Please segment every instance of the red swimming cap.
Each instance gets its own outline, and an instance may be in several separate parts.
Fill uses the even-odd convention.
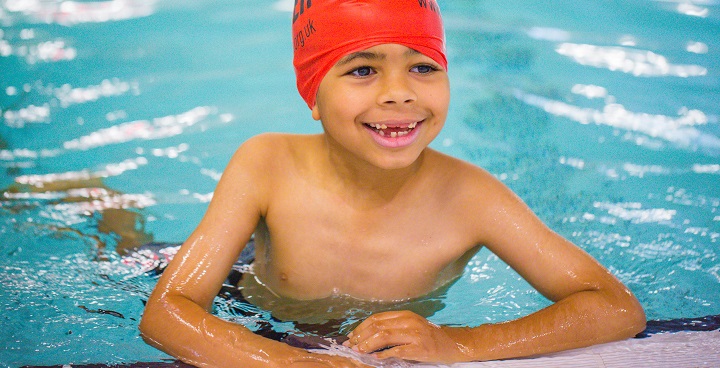
[[[329,70],[343,57],[351,53],[363,50],[377,45],[390,43],[403,45],[420,52],[447,69],[447,60],[445,54],[444,32],[439,8],[435,0],[295,0],[292,24],[294,52],[294,64],[299,92],[310,108],[314,108],[316,95],[321,81]]]

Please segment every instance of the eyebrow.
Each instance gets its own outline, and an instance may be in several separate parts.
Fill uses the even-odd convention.
[[[348,64],[353,61],[357,59],[376,60],[383,60],[387,57],[385,54],[372,52],[368,51],[360,51],[349,54],[337,62],[337,66],[342,66]],[[418,51],[413,49],[408,49],[405,53],[405,57],[420,54],[422,54]]]

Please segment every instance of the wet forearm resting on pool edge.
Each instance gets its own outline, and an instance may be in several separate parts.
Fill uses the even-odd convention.
[[[149,301],[140,325],[141,334],[147,343],[187,363],[200,367],[274,367],[286,368],[300,362],[311,363],[335,367],[361,367],[362,365],[346,358],[312,353],[258,335],[241,325],[223,320],[209,313],[196,303],[182,296],[167,294],[157,299]]]
[[[589,346],[633,337],[644,329],[646,321],[644,311],[633,295],[618,291],[614,293],[605,291],[583,291],[572,295],[528,316],[502,323],[482,325],[474,328],[456,328],[457,331],[451,333],[459,344],[465,347],[469,360],[491,360],[530,356]]]
[[[463,356],[453,361],[479,361],[523,357],[588,346],[632,337],[645,327],[645,317],[643,311],[633,296],[620,290],[601,289],[584,291],[573,294],[535,313],[512,321],[475,327],[442,327],[443,331],[457,344]],[[188,363],[200,366],[227,366],[228,362],[251,363],[259,365],[274,366],[302,361],[306,362],[337,359],[333,364],[340,366],[352,364],[343,358],[314,354],[256,335],[243,326],[223,320],[210,314],[197,304],[181,296],[166,297],[149,303],[141,325],[143,336],[150,344]],[[447,363],[453,362],[430,358],[428,361]]]

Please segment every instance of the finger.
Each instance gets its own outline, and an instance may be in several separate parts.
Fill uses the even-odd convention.
[[[400,328],[398,329],[387,329],[381,330],[374,334],[361,339],[353,348],[358,351],[366,353],[376,352],[404,345],[415,345],[423,343],[424,339],[424,335],[421,330]]]
[[[382,329],[389,328],[409,327],[408,323],[419,316],[411,312],[405,311],[394,311],[392,312],[386,312],[375,314],[367,318],[348,334],[348,338],[351,340],[360,336],[366,336],[371,335]]]
[[[348,338],[352,341],[352,338],[366,331],[374,325],[377,321],[387,319],[393,317],[391,315],[383,316],[378,314],[376,315],[372,315],[364,320],[359,324],[348,334]]]
[[[405,345],[396,346],[373,354],[376,358],[381,359],[396,358],[408,360],[421,361],[428,361],[427,354],[423,349],[419,349],[416,345],[407,344]]]
[[[398,311],[390,311],[380,312],[373,314],[369,317],[367,319],[378,321],[389,319],[414,315],[416,314],[406,310],[400,310]]]
[[[389,321],[401,319],[412,318],[416,316],[419,317],[419,316],[411,312],[407,311],[391,311],[387,312],[383,312],[371,315],[359,324],[354,330],[362,329],[367,326],[385,321]]]
[[[352,347],[352,349],[362,353],[370,353],[378,351],[397,345],[397,343],[392,341],[391,337],[387,335],[390,333],[384,331],[379,331],[379,332],[360,341]]]
[[[357,351],[367,353],[405,344],[418,343],[426,335],[427,330],[430,326],[429,322],[423,318],[414,314],[408,314],[402,313],[393,318],[388,319],[372,320],[360,329],[356,329],[349,337],[349,341],[345,346],[352,348]]]

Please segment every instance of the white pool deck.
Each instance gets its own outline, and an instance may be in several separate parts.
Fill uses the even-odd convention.
[[[367,355],[362,356],[346,348],[338,346],[329,350],[315,350],[320,353],[341,355],[355,358],[369,365],[377,367],[422,368],[438,367],[451,368],[562,368],[570,367],[577,368],[636,368],[671,368],[720,367],[720,330],[708,332],[680,332],[656,334],[644,339],[632,339],[532,358],[485,362],[462,363],[447,365],[414,364],[399,360],[377,360]],[[177,361],[176,363],[137,363],[129,365],[112,366],[102,365],[63,365],[62,368],[83,367],[158,367],[175,368],[190,367]]]
[[[673,368],[696,367],[720,367],[720,330],[709,332],[681,332],[657,334],[643,339],[632,339],[532,358],[485,362],[463,363],[447,365],[410,364],[398,361],[388,362],[362,360],[366,363],[379,367],[440,367],[463,368],[529,368],[542,367],[615,368],[640,367],[656,368],[669,367]]]
[[[530,359],[513,360],[453,365],[453,367],[504,368],[557,367],[591,367],[596,368],[625,367],[720,367],[720,330],[711,332],[683,332],[660,334],[643,339],[634,339],[564,352]]]

